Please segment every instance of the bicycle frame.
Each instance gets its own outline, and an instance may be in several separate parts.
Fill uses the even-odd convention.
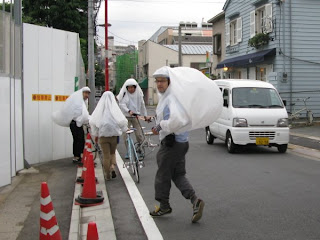
[[[131,133],[127,133],[127,141],[126,139],[128,148],[128,154],[130,162],[130,164],[135,164],[135,161],[133,161],[133,157],[135,157],[136,160],[138,160],[138,156],[135,148],[134,145],[133,141],[131,137]],[[133,151],[135,156],[132,156],[132,153]]]
[[[298,97],[297,101],[298,101],[302,100],[304,104],[304,107],[299,110],[296,110],[295,108],[295,103],[294,106],[293,112],[288,116],[289,121],[290,120],[299,119],[301,113],[305,111],[306,111],[307,122],[308,124],[312,124],[313,120],[313,114],[311,110],[309,110],[306,103],[309,98],[310,100],[310,97],[306,97],[308,98],[300,99]]]

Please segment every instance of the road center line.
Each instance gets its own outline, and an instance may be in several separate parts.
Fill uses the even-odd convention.
[[[132,201],[135,207],[138,216],[140,220],[146,234],[149,240],[163,240],[163,237],[154,221],[154,220],[149,214],[149,210],[146,205],[136,185],[131,176],[126,168],[122,168],[124,163],[118,151],[116,153],[116,159],[119,171],[121,175],[126,186]]]

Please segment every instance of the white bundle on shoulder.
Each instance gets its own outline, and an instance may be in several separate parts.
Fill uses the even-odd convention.
[[[171,133],[177,134],[196,129],[205,127],[211,124],[218,119],[222,111],[223,100],[222,95],[220,90],[213,80],[207,78],[204,74],[197,70],[192,68],[184,67],[171,68],[169,67],[162,67],[155,72],[153,76],[156,78],[159,77],[165,77],[170,79],[170,85],[164,93],[159,93],[159,102],[156,110],[158,119],[163,131],[160,137],[162,138]],[[163,120],[163,111],[166,106],[170,109],[170,116],[168,120]]]
[[[125,116],[124,116],[117,103],[115,97],[112,92],[107,91],[103,94],[90,118],[90,126],[92,131],[92,135],[102,137],[121,136],[123,132],[127,131],[128,122]]]
[[[72,120],[75,120],[78,127],[80,127],[85,124],[89,123],[89,115],[86,104],[83,98],[83,91],[87,91],[90,92],[90,90],[87,86],[71,94],[67,99],[63,106],[60,110],[53,113],[52,116],[53,121],[57,124],[64,127],[69,127]]]

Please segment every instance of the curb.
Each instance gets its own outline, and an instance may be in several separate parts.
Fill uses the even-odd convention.
[[[311,159],[316,161],[320,161],[320,151],[315,149],[304,147],[299,145],[289,144],[289,146],[288,146],[291,152],[300,156],[311,158]]]
[[[98,160],[95,170],[95,174],[98,180],[98,184],[96,185],[97,191],[103,191],[104,201],[102,205],[95,206],[83,208],[73,203],[72,213],[70,227],[69,236],[69,240],[82,240],[86,239],[88,224],[89,222],[94,221],[97,226],[99,237],[101,239],[116,240],[116,236],[113,221],[108,195],[106,190],[106,186],[103,172],[102,167],[100,160]],[[81,184],[75,184],[74,200],[80,193],[81,191]],[[77,174],[77,176],[81,176],[81,170],[79,167]]]
[[[289,134],[292,136],[300,137],[307,138],[313,140],[315,140],[320,141],[320,138],[318,137],[307,135],[293,132]]]

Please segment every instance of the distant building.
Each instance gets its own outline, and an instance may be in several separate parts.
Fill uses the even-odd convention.
[[[223,69],[217,69],[217,64],[221,62],[225,59],[225,13],[221,12],[211,19],[207,21],[212,24],[212,32],[213,36],[212,41],[213,46],[212,59],[212,65],[211,72],[214,76],[216,79],[225,78]]]
[[[303,107],[303,101],[299,100],[307,97],[311,97],[307,104],[309,108],[313,111],[316,117],[320,117],[320,50],[319,46],[320,30],[319,19],[315,17],[320,15],[320,1],[308,0],[292,0],[288,1],[280,0],[275,1],[271,0],[240,1],[236,0],[227,0],[224,6],[225,18],[225,35],[226,55],[225,59],[218,64],[217,68],[221,69],[226,68],[227,78],[244,78],[255,79],[270,82],[277,88],[281,96],[287,103],[287,110],[292,111],[293,109],[292,104],[296,104],[297,109]]]
[[[143,40],[139,41],[138,52],[138,57],[139,61],[138,66],[138,76],[140,81],[140,85],[144,92],[145,98],[145,102],[150,105],[158,104],[158,98],[154,81],[153,74],[157,69],[164,66],[177,67],[178,65],[178,45],[162,45],[149,40],[147,41]],[[212,51],[212,45],[182,45],[182,66],[192,67],[197,69],[201,69],[207,66],[206,57],[206,53]]]
[[[108,45],[109,49],[108,53],[109,65],[109,85],[110,91],[111,91],[115,90],[117,78],[117,71],[116,66],[117,56],[121,56],[126,54],[131,53],[136,51],[136,47],[134,45],[122,46],[114,45],[114,37],[109,35],[108,40]],[[102,68],[104,73],[105,73],[105,47],[106,46],[102,45],[97,47],[96,61],[101,67]]]
[[[210,45],[212,42],[212,25],[209,23],[202,23],[200,27],[198,27],[198,24],[194,22],[193,23],[187,22],[182,22],[179,24],[182,28],[182,44],[187,45],[187,44],[192,45]],[[178,44],[179,31],[177,26],[162,26],[149,40],[162,45],[173,45]]]

